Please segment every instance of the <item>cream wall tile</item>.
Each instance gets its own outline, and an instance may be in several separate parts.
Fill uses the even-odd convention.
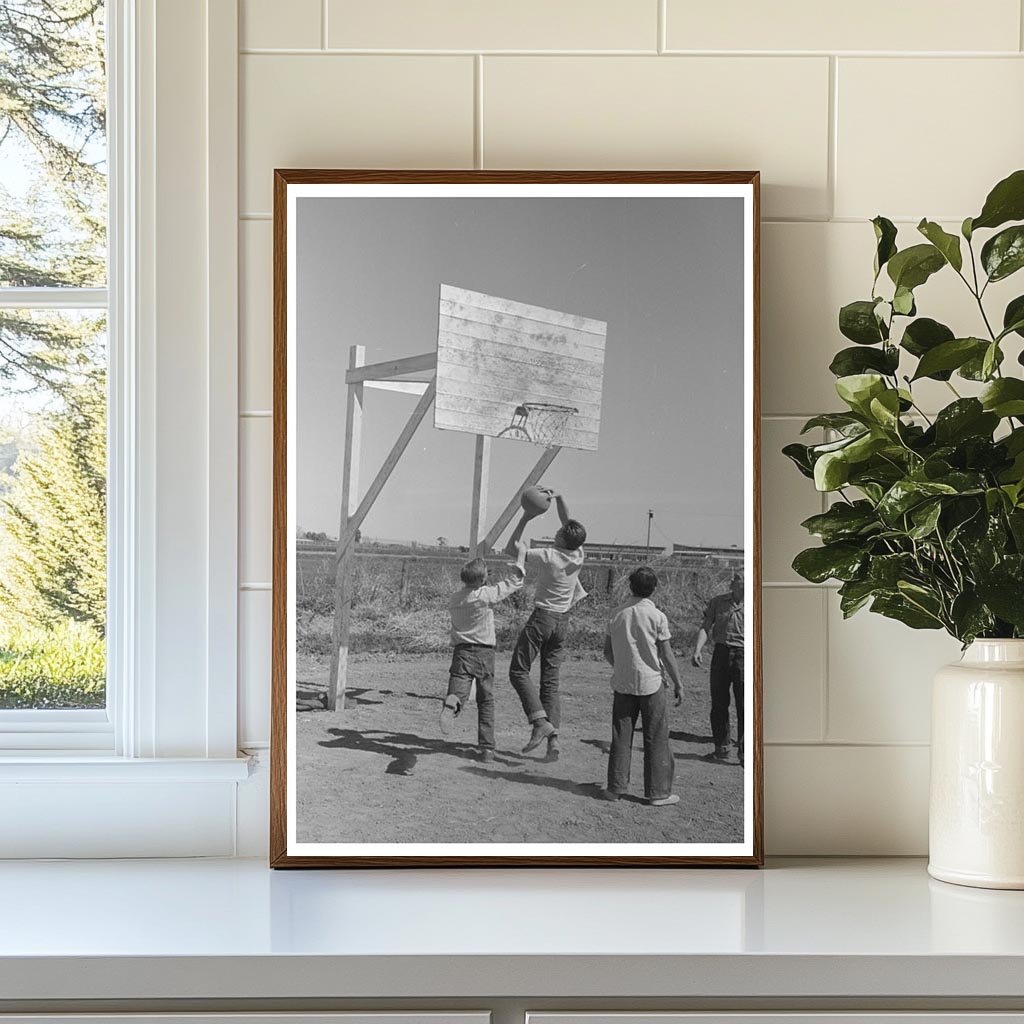
[[[270,220],[240,222],[240,292],[239,325],[240,336],[239,357],[240,391],[239,406],[242,411],[266,411],[271,409],[273,360],[272,335],[272,227]]]
[[[852,345],[838,330],[838,309],[850,301],[870,297],[873,272],[874,234],[870,223],[769,223],[762,226],[762,410],[769,415],[808,415],[841,407],[828,366],[838,349]],[[917,290],[918,313],[948,325],[959,336],[983,336],[986,330],[973,297],[953,271],[946,267]],[[914,385],[915,394],[925,411],[936,411],[955,398],[947,386],[938,382],[922,381]],[[1004,305],[1020,291],[1011,278],[991,287],[985,301],[991,317],[1001,318]],[[898,244],[904,248],[924,240],[912,224],[899,224]],[[976,393],[979,386],[956,378],[953,384],[962,395]],[[1021,348],[1016,338],[1005,347],[1011,360]],[[958,227],[947,222],[944,226],[951,231]]]
[[[762,593],[763,627],[764,734],[766,742],[814,742],[822,739],[822,716],[825,638],[825,594],[823,588],[765,588]]]
[[[240,591],[239,598],[239,746],[244,749],[249,745],[268,743],[270,733],[270,684],[271,614],[272,595],[270,590]]]
[[[870,217],[881,211],[891,217],[961,220],[978,212],[988,190],[1002,177],[1021,166],[1024,149],[1024,61],[1018,59],[918,58],[896,59],[851,58],[838,60],[836,216]],[[884,127],[892,115],[900,117],[903,139],[887,137]]]
[[[657,46],[657,0],[561,0],[556,5],[544,0],[493,0],[485,4],[474,0],[448,0],[440,17],[437,7],[417,0],[328,0],[329,46],[339,48],[515,50],[602,49],[655,51]]]
[[[772,216],[824,216],[827,212],[828,59],[822,58],[582,57],[486,57],[483,76],[484,158],[487,167],[761,169],[764,212]]]
[[[822,511],[822,498],[810,480],[802,476],[790,460],[781,454],[781,449],[790,442],[801,440],[806,444],[821,441],[822,431],[813,431],[801,439],[799,433],[801,423],[796,420],[763,419],[761,428],[762,510],[762,569],[764,583],[802,581],[791,567],[792,558],[801,550],[816,542],[799,524],[808,517]]]
[[[272,422],[270,417],[243,418],[240,423],[240,468],[239,579],[242,584],[269,583],[271,579],[272,482]]]
[[[923,855],[927,853],[929,756],[928,747],[767,746],[765,750],[765,844],[768,855]]]
[[[242,165],[241,208],[243,213],[270,212],[272,204],[272,175],[274,167],[470,167],[473,162],[474,75],[472,57],[247,55],[241,58],[241,131]]]
[[[240,45],[245,48],[302,48],[319,49],[321,45],[321,0],[289,0],[286,7],[278,0],[240,0],[239,17]]]
[[[762,50],[972,51],[1017,51],[1019,43],[1019,8],[1017,0],[988,0],[982,5],[937,3],[932,0],[905,0],[897,5],[884,0],[864,0],[852,5],[830,4],[824,9],[818,0],[784,0],[771,4],[752,4],[747,0],[718,0],[714,3],[667,0],[666,21],[667,49]]]
[[[828,603],[828,740],[877,743],[928,742],[930,734],[930,696],[932,677],[941,666],[959,660],[960,644],[942,631],[911,630],[903,624],[863,610],[847,620],[843,620],[837,595],[830,593]]]

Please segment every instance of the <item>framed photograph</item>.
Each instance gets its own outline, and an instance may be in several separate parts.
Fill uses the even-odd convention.
[[[276,867],[758,865],[762,864],[762,769],[758,437],[759,176],[756,172],[572,172],[277,170],[274,206],[274,409],[271,865]]]

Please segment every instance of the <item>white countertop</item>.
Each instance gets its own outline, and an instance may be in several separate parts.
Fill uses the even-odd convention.
[[[775,996],[1024,997],[1024,894],[967,889],[930,880],[923,861],[906,859],[773,860],[763,871],[650,869],[329,871],[271,871],[255,860],[0,863],[0,1000],[159,999],[188,994],[195,998],[375,998],[625,996],[698,998]]]

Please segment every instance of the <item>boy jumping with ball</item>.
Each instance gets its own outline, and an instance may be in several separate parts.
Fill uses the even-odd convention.
[[[617,800],[629,787],[633,738],[638,716],[642,721],[644,758],[644,788],[646,801],[653,806],[668,806],[679,802],[679,796],[671,793],[674,770],[674,761],[669,742],[667,695],[663,674],[667,674],[673,685],[676,706],[680,705],[682,693],[677,664],[672,649],[667,617],[650,599],[658,584],[657,575],[648,567],[640,567],[631,573],[629,580],[632,597],[615,611],[608,623],[604,648],[605,659],[614,667],[611,684],[613,690],[612,737],[609,759],[607,787],[600,795],[606,800]]]
[[[532,730],[523,752],[531,752],[547,740],[547,760],[555,761],[559,755],[557,736],[560,720],[559,677],[564,651],[566,617],[571,607],[587,595],[578,578],[584,559],[585,527],[570,516],[563,496],[549,489],[543,489],[548,499],[555,501],[561,524],[552,547],[532,548],[526,552],[525,565],[534,567],[538,573],[533,612],[520,633],[514,648],[510,668],[510,681],[517,693]],[[546,505],[537,510],[525,509],[512,535],[505,551],[510,554],[517,549],[527,522],[543,512]],[[539,691],[531,677],[532,663],[540,656]]]
[[[525,577],[526,545],[520,542],[513,547],[517,559],[510,577],[487,587],[488,568],[483,558],[475,558],[463,565],[460,575],[463,586],[450,597],[451,637],[454,647],[447,694],[441,708],[439,724],[442,734],[449,735],[453,720],[459,716],[475,681],[478,707],[478,739],[481,761],[493,761],[495,748],[493,679],[496,638],[493,607],[521,588]]]

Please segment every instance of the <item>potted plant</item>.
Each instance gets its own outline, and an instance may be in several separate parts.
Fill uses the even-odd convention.
[[[824,444],[790,444],[783,450],[803,475],[834,498],[825,512],[802,523],[821,543],[798,553],[792,567],[804,578],[818,583],[835,578],[844,618],[866,608],[917,629],[944,629],[963,643],[962,660],[939,671],[933,686],[929,872],[943,880],[989,887],[1024,888],[1024,385],[1018,336],[1024,336],[1024,293],[1009,301],[999,315],[986,291],[1024,266],[1024,172],[1020,169],[993,187],[978,215],[965,219],[958,235],[925,218],[916,228],[922,237],[899,249],[895,224],[880,215],[872,220],[876,239],[872,296],[846,304],[839,312],[839,331],[852,345],[839,350],[829,365],[844,409],[812,417],[803,429],[825,428]],[[973,298],[978,313],[975,326],[947,325],[918,313],[915,292],[932,274],[955,274]],[[919,402],[922,380],[948,389],[950,401],[932,417]]]

